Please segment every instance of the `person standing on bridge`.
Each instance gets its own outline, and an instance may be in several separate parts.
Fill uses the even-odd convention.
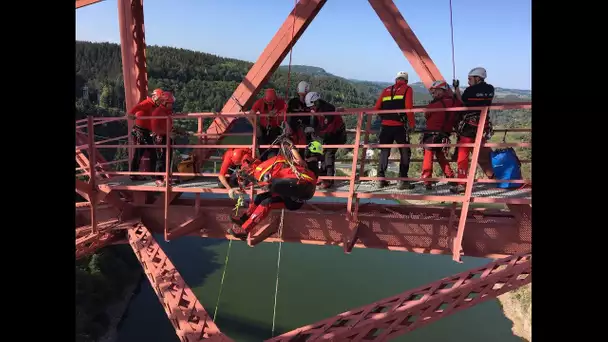
[[[325,145],[335,145],[346,144],[347,139],[345,123],[340,115],[326,115],[322,116],[313,116],[313,128],[308,127],[305,132],[312,135],[314,133],[319,136]],[[338,111],[337,107],[322,99],[317,92],[309,92],[305,98],[306,106],[310,109],[311,113],[318,112],[334,112]],[[335,158],[338,148],[324,148],[324,156],[322,166],[321,175],[328,176],[335,176]],[[335,180],[324,180],[321,184],[321,189],[327,189],[333,186]]]
[[[236,168],[240,167],[241,163],[243,159],[253,159],[251,149],[247,148],[232,148],[234,149],[229,149],[224,153],[222,162],[218,177],[220,182],[226,189],[230,190],[233,188],[238,188],[239,186],[237,176]],[[225,178],[228,173],[229,175],[229,179]]]
[[[171,132],[168,131],[167,122],[166,118],[152,119],[151,127],[155,145],[167,145],[167,139],[171,139]],[[153,111],[152,116],[157,117],[162,117],[171,116],[173,113],[173,107],[175,100],[174,95],[168,91],[163,91],[158,100],[158,107]],[[167,164],[166,159],[167,147],[163,148],[159,148],[160,152],[157,156],[156,172],[166,172],[167,167],[171,167],[172,163],[171,162],[172,156],[170,156],[169,166]],[[166,181],[171,181],[162,176],[156,176],[156,186],[164,186]]]
[[[163,89],[155,89],[152,94],[129,110],[127,116],[131,120],[135,120],[135,124],[131,132],[135,145],[154,145],[154,140],[152,136],[152,123],[153,119],[141,119],[141,117],[148,117],[152,116],[152,112],[159,106],[159,102],[163,93]],[[149,164],[153,171],[154,170],[157,162],[157,156],[156,149],[152,148],[135,148],[134,151],[130,171],[140,171],[140,162],[145,152],[148,152]],[[145,177],[134,175],[129,177],[134,181],[146,179]]]
[[[381,119],[381,128],[379,136],[379,144],[391,144],[395,142],[398,144],[410,144],[409,134],[415,127],[415,118],[412,112],[406,113],[396,113],[380,115]],[[413,90],[408,84],[409,77],[407,72],[402,71],[397,73],[395,80],[395,84],[384,89],[378,98],[375,107],[376,110],[413,109]],[[409,171],[411,152],[409,147],[399,148],[400,154],[399,177],[407,178]],[[378,177],[385,177],[385,173],[388,167],[388,162],[391,148],[381,148],[380,160],[378,170]],[[399,181],[398,185],[398,189],[402,190],[407,189],[413,189],[415,186],[408,181]],[[385,180],[380,180],[376,185],[380,188],[388,186],[389,182]]]
[[[271,116],[262,116],[258,117],[258,126],[257,135],[260,145],[271,145],[277,137],[282,134],[281,123],[283,118],[278,115],[286,112],[286,104],[284,100],[277,97],[275,89],[270,88],[265,90],[263,98],[257,100],[253,105],[250,112],[252,113],[267,114],[271,114]],[[264,160],[277,154],[279,150],[273,149],[259,150]]]
[[[424,144],[450,144],[449,138],[457,118],[458,112],[440,111],[438,112],[425,112],[426,126],[420,142]],[[448,178],[454,178],[454,173],[446,157],[446,152],[449,151],[449,147],[425,147],[422,169],[422,178],[432,178],[433,168],[433,156],[435,156],[444,174]],[[433,82],[430,88],[433,99],[427,108],[432,109],[456,107],[462,107],[463,105],[459,100],[453,97],[446,82],[442,80]],[[432,182],[424,182],[425,187],[428,191],[432,189]],[[448,184],[453,187],[458,184],[453,182]]]
[[[238,238],[244,240],[252,229],[268,215],[272,209],[280,209],[297,210],[301,208],[305,202],[314,196],[318,174],[318,160],[322,155],[322,145],[316,141],[311,142],[307,147],[304,160],[290,141],[286,140],[283,144],[287,143],[293,159],[280,155],[275,156],[264,161],[254,160],[247,155],[243,155],[241,174],[262,186],[268,186],[268,191],[256,196],[245,214],[240,217],[231,217],[232,222],[241,227],[237,232],[231,228],[228,232]]]
[[[476,67],[471,70],[468,75],[468,86],[461,95],[458,80],[454,80],[454,86],[456,98],[462,102],[465,107],[478,107],[491,106],[494,96],[495,90],[493,86],[485,82],[487,75],[486,69],[481,67]],[[458,138],[458,143],[474,143],[481,112],[480,110],[463,112],[458,120],[457,130]],[[469,163],[469,156],[474,149],[471,147],[457,147],[457,154],[458,178],[467,178]],[[482,146],[479,154],[478,163],[486,176],[490,179],[494,179],[494,174],[491,162],[491,148]],[[491,124],[489,113],[484,127],[484,135],[482,139],[482,144],[491,138],[492,134],[492,124]],[[454,192],[464,192],[465,188],[465,183],[461,183],[450,189]]]
[[[305,129],[312,126],[312,117],[309,115],[303,115],[299,116],[292,116],[288,117],[288,123],[292,133],[291,135],[293,140],[296,145],[303,145],[309,143],[312,139],[304,133]],[[287,106],[287,113],[304,113],[311,112],[305,103],[305,96],[309,93],[310,87],[309,83],[305,81],[300,81],[297,87],[297,96],[289,100]],[[299,153],[304,153],[305,149],[301,149]]]

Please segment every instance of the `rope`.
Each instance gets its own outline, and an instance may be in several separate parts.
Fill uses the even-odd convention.
[[[224,267],[221,279],[220,286],[213,317],[213,321],[215,322],[219,306],[219,304],[223,288],[225,276],[229,260],[230,250],[231,250],[232,240],[230,240],[229,243],[226,256],[225,261]],[[239,207],[242,206],[243,202],[243,197],[244,196],[240,195],[235,206],[234,210],[236,216],[238,213]]]
[[[213,321],[215,322],[219,306],[220,298],[222,293],[225,276],[229,259],[229,256],[232,243],[232,239],[231,241],[230,239],[227,252],[225,260],[224,270],[223,271],[220,285],[220,289],[218,295],[215,308],[213,317]]]
[[[452,0],[449,0],[450,21],[451,35],[451,39],[452,59],[453,79],[456,79],[455,60],[455,53],[454,34],[453,21]]]
[[[273,308],[272,331],[272,337],[274,337],[275,329],[276,313],[276,309],[278,294],[279,281],[280,263],[281,259],[282,241],[282,235],[284,215],[285,209],[282,209],[280,222],[279,227],[279,239],[280,237],[278,252],[277,265],[277,269],[275,287],[274,304]]]
[[[286,91],[285,96],[286,94],[285,102],[288,102],[289,100],[290,78],[291,74],[292,58],[293,47],[294,45],[293,41],[295,33],[296,16],[295,13],[298,1],[299,0],[294,0],[293,19],[292,30],[291,41],[291,45],[289,55],[289,62],[288,67],[287,82]],[[287,120],[286,113],[288,111],[284,111],[284,122],[288,121]]]

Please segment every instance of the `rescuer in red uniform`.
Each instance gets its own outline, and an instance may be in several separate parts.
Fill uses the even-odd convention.
[[[316,130],[316,135],[322,139],[324,145],[335,145],[346,144],[347,139],[345,123],[340,115],[328,115],[324,116],[313,116],[313,128],[307,128],[305,132],[312,135]],[[317,92],[309,92],[305,98],[306,105],[312,113],[317,112],[336,112],[337,110],[335,106],[322,99]],[[320,174],[326,176],[335,176],[335,156],[338,150],[335,148],[324,148],[324,157]],[[326,189],[333,186],[335,180],[324,180],[321,184],[321,189]]]
[[[485,69],[481,67],[476,67],[471,70],[468,75],[468,83],[469,85],[461,95],[458,80],[454,80],[454,85],[456,97],[463,102],[465,107],[476,107],[491,106],[494,96],[495,91],[493,86],[484,81],[487,77],[487,73]],[[458,121],[458,125],[456,130],[458,135],[458,143],[474,143],[480,117],[482,111],[478,110],[476,111],[468,111],[462,114]],[[466,178],[468,173],[469,163],[469,155],[473,149],[472,147],[458,147],[457,157],[458,173],[458,178]],[[491,162],[491,148],[482,146],[479,154],[478,163],[487,177],[493,180],[494,174]],[[488,115],[484,129],[483,143],[490,139],[492,134],[492,126],[489,115]],[[465,188],[463,182],[454,187],[453,192],[463,192]]]
[[[155,145],[166,145],[171,132],[168,132],[167,122],[167,118],[159,118],[157,119],[152,119],[151,129]],[[173,105],[175,101],[174,95],[168,91],[163,91],[158,100],[158,107],[152,112],[152,116],[156,117],[171,116],[173,112]],[[160,152],[157,156],[156,168],[156,172],[166,172],[166,168],[171,166],[171,160],[168,167],[166,160],[167,148],[159,148]],[[156,176],[156,183],[159,187],[164,185],[163,180],[165,176]],[[173,158],[170,155],[170,160]]]
[[[256,101],[251,108],[251,113],[272,114],[272,116],[258,117],[258,130],[257,136],[259,139],[260,145],[271,145],[277,137],[282,134],[281,126],[280,126],[283,120],[282,114],[286,112],[286,105],[285,101],[277,97],[275,89],[270,88],[265,90],[264,97]],[[274,149],[262,150],[261,148],[262,159],[265,159],[277,154],[278,150]]]
[[[398,144],[410,144],[409,133],[415,126],[415,118],[413,113],[409,112],[407,114],[403,113],[397,113],[380,115],[381,119],[381,130],[379,136],[379,144],[391,144],[395,142]],[[375,110],[413,109],[413,90],[408,84],[408,72],[398,72],[395,80],[395,84],[384,89],[376,102]],[[409,147],[399,148],[400,154],[399,177],[408,178],[411,150]],[[388,161],[391,148],[381,148],[380,161],[378,169],[378,177],[385,177],[385,173],[388,166]],[[406,181],[399,181],[398,189],[413,189],[414,185]],[[376,185],[381,188],[390,184],[389,181],[381,180]]]
[[[457,112],[442,111],[438,112],[425,112],[426,124],[424,133],[422,136],[422,143],[427,144],[446,144],[450,143],[449,137],[457,119]],[[433,156],[435,156],[443,172],[447,178],[454,178],[454,173],[446,157],[446,152],[450,148],[436,147],[425,147],[422,169],[422,178],[432,178],[433,164]],[[430,89],[433,99],[427,108],[432,109],[456,107],[462,107],[463,105],[459,100],[454,98],[450,93],[448,84],[444,81],[435,81],[432,85]],[[426,190],[432,190],[432,182],[424,182]],[[451,187],[457,185],[456,183],[450,183]]]
[[[152,116],[152,112],[158,107],[160,99],[163,93],[162,89],[155,89],[152,94],[129,110],[127,115],[130,120],[135,120],[135,124],[131,133],[134,138],[134,144],[139,145],[154,145],[154,140],[152,136],[152,123],[153,119],[140,119],[140,117],[147,117]],[[140,161],[146,151],[148,152],[150,166],[153,170],[156,166],[157,156],[156,149],[152,148],[134,148],[133,158],[131,162],[131,170],[140,171]],[[146,177],[138,176],[129,176],[133,180],[142,180]]]
[[[235,148],[233,149],[229,149],[224,153],[221,167],[220,169],[218,178],[221,183],[226,189],[230,190],[238,187],[237,173],[234,168],[240,167],[243,159],[252,160],[252,153],[251,149],[247,148]],[[230,173],[229,179],[226,178],[226,174]],[[229,169],[233,168],[233,170]]]
[[[312,127],[312,117],[309,115],[303,115],[299,116],[292,116],[288,117],[288,123],[292,132],[291,136],[293,141],[296,145],[301,145],[306,144],[312,140],[310,136],[306,136],[304,132],[307,127]],[[306,113],[311,110],[305,105],[305,96],[309,93],[310,85],[305,81],[300,81],[297,87],[297,96],[289,100],[287,104],[287,113]],[[305,149],[300,149],[301,153],[304,153]]]
[[[297,210],[301,208],[305,202],[314,196],[316,186],[318,170],[318,162],[320,143],[312,142],[306,150],[305,159],[302,158],[295,147],[291,147],[291,153],[294,158],[293,162],[282,155],[275,156],[264,161],[252,160],[246,155],[242,161],[241,171],[254,181],[263,186],[268,185],[268,191],[257,195],[245,214],[240,217],[231,217],[232,222],[240,226],[239,231],[229,230],[232,235],[244,240],[252,229],[267,216],[272,209],[280,209]]]

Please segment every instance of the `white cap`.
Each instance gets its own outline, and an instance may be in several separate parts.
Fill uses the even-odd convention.
[[[300,81],[297,87],[297,92],[300,93],[308,93],[309,91],[310,86],[308,82],[304,81]]]
[[[396,74],[395,79],[397,79],[401,78],[406,80],[406,82],[409,78],[409,77],[408,73],[404,71],[401,71]]]
[[[316,92],[309,92],[305,97],[305,103],[307,107],[311,107],[315,104],[313,103],[319,99],[320,99],[320,95]]]
[[[482,67],[476,67],[471,70],[468,75],[470,77],[476,76],[481,78],[483,79],[487,78],[487,76],[486,69]]]

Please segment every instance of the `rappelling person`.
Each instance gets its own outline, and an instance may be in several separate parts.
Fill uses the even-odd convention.
[[[128,119],[136,121],[130,134],[134,137],[134,145],[154,145],[154,140],[152,136],[152,123],[153,119],[140,119],[140,117],[148,117],[152,116],[152,112],[159,106],[162,97],[163,91],[162,89],[155,89],[148,97],[129,110],[127,115]],[[157,156],[156,149],[152,148],[135,148],[134,151],[130,171],[140,171],[140,161],[146,151],[148,152],[149,164],[152,170],[156,169]],[[129,178],[135,181],[146,179],[145,177],[134,175]]]
[[[277,137],[282,134],[281,124],[283,121],[283,116],[279,114],[285,113],[286,109],[286,105],[284,100],[277,97],[275,89],[270,88],[265,90],[263,98],[257,100],[253,105],[251,109],[251,113],[267,114],[271,114],[271,116],[262,116],[258,117],[258,126],[257,135],[260,145],[271,145]],[[263,159],[270,158],[278,153],[278,149],[259,149]]]
[[[244,240],[252,229],[267,216],[272,209],[280,209],[297,210],[301,208],[305,202],[314,196],[318,174],[318,159],[322,154],[322,148],[320,142],[311,142],[307,147],[304,159],[300,156],[297,150],[290,141],[286,140],[282,143],[288,144],[293,159],[280,154],[264,161],[254,160],[247,156],[243,158],[240,172],[245,178],[249,178],[261,186],[268,186],[268,191],[257,195],[245,214],[239,217],[231,217],[232,222],[241,227],[236,232],[232,227],[228,232],[238,238]]]
[[[292,116],[288,117],[288,122],[291,132],[292,141],[297,145],[303,145],[309,143],[312,139],[304,133],[306,127],[312,127],[311,115],[302,115],[300,116]],[[310,87],[309,83],[305,81],[300,81],[297,87],[297,96],[290,99],[287,105],[287,113],[306,113],[311,112],[305,103],[305,96],[309,93]],[[304,153],[305,149],[301,149],[299,153]]]
[[[439,111],[437,112],[425,112],[426,124],[421,140],[421,144],[450,144],[450,135],[458,117],[458,113],[453,111]],[[454,173],[446,156],[450,147],[424,147],[424,155],[422,167],[422,178],[432,178],[433,164],[433,156],[435,156],[444,174],[448,178],[454,178]],[[436,81],[431,85],[430,90],[433,99],[427,106],[428,109],[432,109],[456,107],[462,107],[463,105],[458,99],[454,98],[449,90],[448,85],[444,80]],[[427,190],[431,190],[433,182],[426,182],[423,183]],[[449,185],[453,187],[458,184],[450,181]]]
[[[468,75],[468,86],[461,95],[458,80],[454,80],[453,84],[456,97],[463,103],[465,107],[478,107],[491,106],[494,96],[495,91],[493,86],[485,82],[487,75],[486,69],[482,67],[476,67],[471,70]],[[463,112],[458,120],[456,131],[458,136],[458,143],[474,143],[481,112],[480,110]],[[458,178],[467,178],[469,166],[469,155],[473,149],[472,147],[457,147],[457,156]],[[484,173],[488,178],[493,179],[494,175],[493,169],[491,163],[491,148],[482,146],[479,153],[478,162]],[[484,127],[484,134],[482,140],[482,144],[491,138],[492,134],[492,124],[491,124],[489,113]],[[450,189],[454,192],[464,192],[465,186],[463,182]]]
[[[314,134],[320,138],[325,145],[335,145],[346,144],[347,138],[346,131],[346,127],[341,115],[325,115],[323,116],[314,116],[312,128],[306,128],[305,133],[310,134]],[[312,113],[317,112],[336,112],[337,108],[320,97],[319,93],[315,92],[309,92],[305,98],[305,103]],[[338,148],[324,148],[324,155],[321,173],[322,176],[335,176],[335,158]],[[320,185],[323,190],[333,186],[335,180],[323,180]]]
[[[237,169],[240,168],[243,159],[253,159],[251,149],[247,148],[233,148],[229,149],[224,153],[221,166],[219,173],[218,178],[220,182],[226,189],[230,190],[233,188],[239,188],[237,173],[238,174]],[[226,178],[226,174],[229,174],[229,179]]]
[[[379,144],[391,144],[395,142],[398,144],[410,144],[409,134],[415,127],[415,118],[412,112],[406,113],[396,113],[380,115],[381,119],[381,128],[379,136]],[[385,88],[380,95],[375,105],[376,110],[413,109],[413,90],[408,84],[408,73],[402,71],[397,73],[394,85]],[[399,173],[399,177],[407,178],[409,171],[411,152],[409,147],[399,148],[400,154]],[[380,160],[377,175],[380,177],[385,177],[385,173],[388,167],[388,161],[391,148],[381,148]],[[398,185],[398,189],[402,190],[407,189],[413,189],[415,186],[408,181],[399,181]],[[381,180],[375,184],[381,188],[389,185],[389,181]]]
[[[156,145],[167,145],[167,139],[171,139],[172,132],[168,131],[167,122],[166,118],[151,119],[152,123],[151,128],[155,146]],[[152,117],[165,117],[173,115],[173,106],[175,102],[175,97],[170,91],[163,91],[158,98],[158,107],[156,107],[152,113]],[[160,172],[165,173],[167,168],[172,166],[173,153],[170,153],[169,158],[169,165],[167,165],[166,156],[168,152],[166,147],[158,149],[160,153],[157,153],[156,172]],[[164,186],[166,181],[171,181],[173,184],[173,180],[165,179],[165,176],[155,176],[156,180],[155,182],[157,186]]]

